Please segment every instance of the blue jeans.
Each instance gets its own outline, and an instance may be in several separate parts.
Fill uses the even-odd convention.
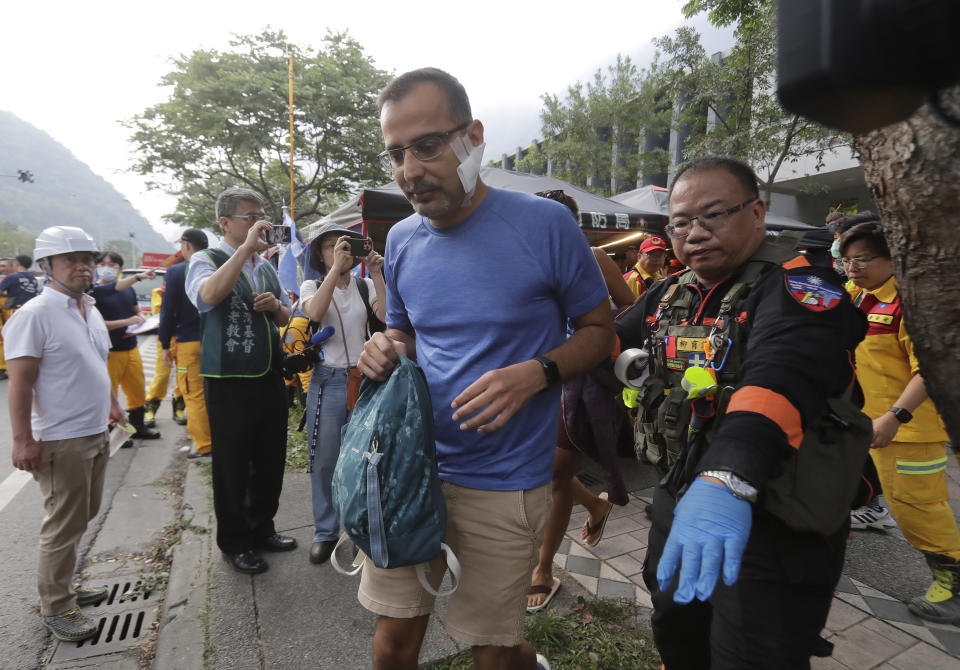
[[[313,515],[314,519],[314,542],[336,540],[340,533],[339,519],[332,502],[332,479],[339,453],[342,427],[347,422],[349,414],[346,408],[347,400],[347,370],[317,364],[313,370],[306,400],[307,421],[306,426],[309,448],[312,456],[310,461]]]

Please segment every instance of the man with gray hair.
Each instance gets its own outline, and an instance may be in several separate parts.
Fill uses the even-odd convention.
[[[269,566],[254,550],[290,551],[296,548],[296,540],[276,533],[273,519],[277,511],[283,480],[287,439],[287,407],[283,379],[280,373],[281,343],[278,328],[288,322],[291,304],[274,268],[258,254],[271,246],[266,240],[271,225],[266,219],[263,197],[250,189],[230,188],[218,195],[216,213],[224,238],[218,248],[198,251],[191,257],[185,283],[187,296],[200,313],[201,374],[203,378],[211,434],[214,505],[217,521],[217,545],[236,571],[248,574],[263,573]]]

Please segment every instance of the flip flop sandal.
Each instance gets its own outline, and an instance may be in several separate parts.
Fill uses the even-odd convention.
[[[528,595],[547,594],[547,596],[541,604],[531,607],[527,607],[527,612],[530,613],[536,612],[546,608],[556,594],[560,587],[560,580],[554,576],[552,586],[540,585],[531,586],[528,591]]]
[[[588,518],[583,527],[587,530],[587,535],[583,542],[588,546],[592,547],[597,545],[601,541],[605,527],[613,508],[612,503],[601,520],[596,524],[591,526]],[[605,491],[597,496],[606,502],[608,496]]]

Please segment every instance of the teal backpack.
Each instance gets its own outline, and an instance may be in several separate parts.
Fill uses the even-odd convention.
[[[400,354],[397,366],[385,382],[379,383],[366,379],[362,382],[357,403],[342,432],[341,447],[333,478],[333,501],[345,534],[379,569],[417,565],[421,584],[434,595],[449,595],[459,580],[459,566],[454,555],[444,543],[447,513],[437,468],[432,405],[424,373],[415,363]],[[446,553],[447,565],[453,575],[454,587],[446,593],[437,593],[425,579],[425,564],[442,553]],[[354,570],[345,572],[333,556],[332,562],[337,571],[354,575],[359,569],[363,559],[354,562]]]

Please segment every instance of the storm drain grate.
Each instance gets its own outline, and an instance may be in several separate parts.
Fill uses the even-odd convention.
[[[142,583],[135,578],[118,581],[109,585],[107,596],[93,607],[83,609],[84,614],[98,625],[98,632],[90,638],[76,643],[59,641],[50,663],[93,657],[122,651],[139,645],[141,637],[147,635],[158,615],[157,608],[151,600],[151,593],[147,591],[142,593],[137,590]],[[121,599],[126,592],[135,594],[125,599]]]

